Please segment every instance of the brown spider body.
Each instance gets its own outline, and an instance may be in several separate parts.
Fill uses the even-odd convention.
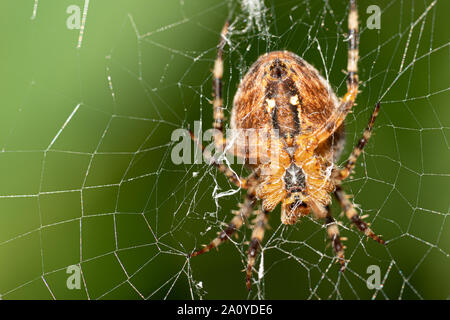
[[[367,128],[342,169],[334,164],[343,150],[344,138],[344,120],[353,107],[358,91],[358,41],[358,14],[355,0],[349,0],[348,37],[347,92],[341,99],[337,98],[328,82],[308,63],[293,53],[286,51],[276,51],[262,55],[252,66],[242,80],[235,96],[231,119],[232,139],[224,137],[224,121],[222,93],[223,53],[229,26],[228,21],[222,30],[213,72],[214,143],[217,150],[222,153],[227,152],[244,159],[254,172],[246,178],[240,177],[226,165],[206,156],[231,182],[247,191],[245,198],[229,224],[209,245],[192,253],[192,257],[206,252],[224,242],[244,224],[252,214],[256,214],[249,248],[246,275],[246,286],[250,289],[252,272],[268,221],[268,215],[281,202],[281,219],[284,224],[294,224],[299,217],[313,212],[315,217],[324,219],[327,232],[338,260],[341,264],[341,271],[345,269],[344,247],[341,242],[338,226],[330,211],[331,193],[335,195],[347,217],[361,232],[380,243],[385,242],[372,231],[359,215],[341,186],[342,181],[348,177],[354,168],[357,160],[368,140],[380,107],[379,102],[373,112]],[[260,199],[261,209],[254,209]],[[193,140],[197,141],[196,137],[191,133]]]
[[[338,99],[328,84],[312,66],[296,55],[287,51],[277,51],[262,55],[252,66],[242,80],[234,99],[231,122],[231,129],[258,130],[258,135],[249,135],[246,139],[237,137],[235,144],[236,155],[252,159],[262,176],[262,180],[256,191],[257,197],[262,200],[264,210],[270,212],[282,200],[282,222],[286,224],[294,224],[298,216],[308,214],[311,207],[323,208],[330,203],[330,193],[335,189],[329,173],[334,160],[338,157],[343,145],[343,126],[333,135],[319,145],[309,144],[309,134],[321,127],[339,104]],[[277,153],[277,161],[263,161],[262,156]],[[267,135],[277,140],[266,143],[254,138]],[[324,210],[317,210],[316,214],[324,219]],[[246,145],[258,145],[250,148]]]

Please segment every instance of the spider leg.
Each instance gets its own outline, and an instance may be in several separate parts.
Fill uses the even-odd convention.
[[[189,130],[190,135],[192,140],[200,147],[203,152],[206,162],[213,165],[221,172],[234,184],[238,187],[245,189],[247,189],[249,184],[249,178],[243,178],[239,176],[226,165],[225,164],[216,162],[210,154],[204,153],[205,149],[204,145],[200,143],[197,138],[192,131]]]
[[[376,235],[357,213],[353,205],[350,201],[344,190],[338,184],[334,193],[336,197],[344,211],[347,217],[351,222],[355,224],[357,228],[367,236],[371,238],[381,244],[384,244],[385,242],[380,236]]]
[[[213,73],[213,101],[214,121],[213,125],[215,129],[214,138],[215,144],[217,149],[223,151],[226,144],[226,140],[224,136],[223,129],[224,116],[223,111],[222,88],[223,64],[223,49],[226,43],[226,36],[228,32],[229,23],[227,20],[221,32],[220,39],[219,43],[217,47],[217,55],[214,66]]]
[[[347,76],[347,92],[343,100],[345,101],[347,96],[352,101],[352,105],[358,92],[359,79],[358,76],[359,44],[358,19],[358,13],[357,9],[356,0],[350,0],[350,10],[348,20],[348,29],[349,35],[348,53]]]
[[[253,186],[256,182],[258,175],[255,171],[247,178],[252,187],[248,189],[246,196],[243,203],[239,204],[239,210],[233,211],[235,215],[231,221],[228,225],[227,228],[220,232],[218,236],[212,241],[201,249],[191,254],[191,258],[207,252],[213,248],[217,248],[221,244],[230,238],[243,224],[248,218],[252,212],[255,204],[256,204],[256,190]]]
[[[359,82],[358,73],[359,47],[358,16],[356,0],[350,0],[350,9],[348,19],[348,52],[347,75],[347,92],[341,100],[340,104],[333,112],[321,128],[310,135],[316,139],[318,144],[324,141],[340,127],[347,115],[352,109],[358,93]]]
[[[354,168],[357,160],[363,149],[371,136],[372,129],[380,108],[380,103],[377,104],[372,114],[366,129],[365,130],[362,137],[357,144],[352,152],[345,165],[343,169],[339,170],[335,178],[339,180],[344,180],[350,175]]]
[[[214,133],[214,141],[216,150],[223,152],[226,145],[226,140],[224,136],[223,129],[224,116],[223,111],[222,88],[223,64],[223,49],[225,45],[228,31],[229,22],[227,20],[221,32],[221,37],[217,48],[217,55],[214,66],[213,73],[213,98],[214,120],[213,127],[215,128]],[[239,187],[246,189],[247,187],[247,180],[237,176],[229,167],[224,164],[214,161],[212,156],[204,154],[207,161],[215,166],[233,183]],[[202,151],[205,151],[205,147],[200,143],[193,133],[189,130],[192,140],[195,142],[201,147]]]
[[[267,224],[268,218],[268,212],[263,210],[259,210],[256,219],[253,230],[249,247],[248,252],[248,257],[246,273],[246,285],[248,290],[252,289],[251,288],[251,277],[254,264],[256,260],[257,254],[262,242]]]
[[[225,230],[221,231],[217,237],[208,245],[197,251],[191,254],[191,258],[207,252],[213,248],[217,248],[221,244],[227,240],[243,225],[244,221],[248,219],[253,210],[253,207],[256,199],[255,199],[254,195],[247,195],[243,203],[239,205],[239,210],[233,211],[235,215]]]
[[[338,226],[335,220],[332,216],[331,211],[329,206],[327,206],[326,209],[327,210],[327,214],[325,219],[325,223],[327,228],[327,232],[331,242],[337,258],[338,258],[341,265],[341,271],[345,271],[345,266],[344,247],[341,242],[341,238],[339,232]]]

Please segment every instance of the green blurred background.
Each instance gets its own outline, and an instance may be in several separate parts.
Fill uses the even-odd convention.
[[[299,54],[327,75],[339,96],[345,94],[346,36],[347,1],[266,1],[261,31],[238,1],[90,0],[81,48],[77,48],[80,30],[67,28],[68,6],[75,5],[83,12],[84,0],[39,0],[33,16],[35,1],[1,0],[2,15],[0,139],[0,294],[3,299],[162,299],[234,299],[247,298],[298,299],[446,299],[450,297],[449,141],[450,113],[448,106],[450,77],[448,1],[440,1],[428,11],[431,1],[359,1],[361,26],[360,63],[361,94],[354,112],[347,119],[348,142],[341,163],[357,141],[377,100],[383,103],[374,134],[352,179],[344,185],[375,229],[388,241],[386,248],[366,240],[342,217],[341,235],[348,237],[346,254],[351,261],[345,274],[340,274],[321,223],[306,218],[294,227],[281,227],[279,207],[272,213],[264,251],[264,276],[249,294],[245,289],[243,269],[249,232],[245,227],[234,244],[226,243],[218,251],[190,260],[186,255],[201,244],[208,243],[230,217],[244,193],[213,199],[212,195],[232,188],[215,169],[202,165],[174,165],[171,160],[171,134],[174,129],[192,127],[195,120],[201,119],[205,130],[212,127],[210,74],[219,33],[226,17],[236,22],[225,54],[224,97],[228,117],[239,80],[259,55],[272,50],[287,49]],[[381,30],[370,30],[365,27],[367,6],[374,4],[382,8]],[[367,266],[380,265],[384,287],[378,291],[366,288]],[[82,273],[81,290],[68,290],[66,267],[80,265]],[[238,173],[248,173],[243,167],[233,166]],[[333,203],[335,216],[341,211]]]

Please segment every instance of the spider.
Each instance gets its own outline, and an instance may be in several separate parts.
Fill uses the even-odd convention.
[[[348,20],[348,40],[347,93],[339,101],[327,82],[314,67],[290,51],[276,51],[264,54],[254,63],[241,81],[233,102],[231,129],[256,129],[270,134],[270,144],[253,139],[247,143],[256,145],[270,155],[268,162],[262,160],[262,153],[249,151],[238,138],[233,144],[238,146],[233,154],[252,161],[252,173],[246,178],[239,177],[227,166],[217,161],[210,161],[234,183],[247,191],[245,198],[229,224],[210,244],[191,254],[191,258],[204,253],[224,242],[242,226],[252,213],[256,215],[248,251],[246,274],[246,287],[250,290],[253,267],[268,223],[268,215],[281,201],[281,220],[283,224],[294,224],[298,218],[313,213],[315,218],[324,220],[328,235],[337,258],[341,265],[341,271],[345,270],[346,262],[338,226],[330,211],[331,193],[336,197],[347,217],[364,234],[382,244],[383,240],[372,231],[359,215],[341,186],[341,182],[348,177],[354,168],[357,160],[369,138],[380,107],[378,103],[361,138],[342,168],[335,166],[345,143],[344,121],[353,106],[358,93],[358,66],[359,52],[358,17],[356,0],[350,0]],[[222,96],[223,52],[229,25],[227,21],[222,30],[213,71],[214,144],[218,150],[230,150],[223,132],[224,117]],[[260,207],[255,210],[258,201],[262,201]],[[191,133],[195,142],[197,138]]]

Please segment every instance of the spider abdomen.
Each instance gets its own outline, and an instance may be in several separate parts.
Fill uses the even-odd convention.
[[[319,144],[308,140],[312,133],[323,127],[340,103],[328,83],[322,78],[317,70],[297,55],[287,51],[275,51],[261,56],[251,67],[242,80],[234,99],[231,123],[231,127],[236,134],[233,140],[235,155],[245,158],[248,163],[256,165],[264,178],[257,190],[257,197],[263,201],[263,208],[270,212],[283,199],[283,211],[282,218],[285,223],[294,223],[298,215],[308,213],[309,209],[304,206],[305,201],[324,207],[330,202],[328,193],[334,189],[326,170],[333,162],[334,146],[336,141]]]
[[[234,99],[231,123],[232,129],[261,129],[265,128],[279,130],[280,136],[292,135],[292,136],[313,131],[327,120],[333,110],[338,104],[338,99],[328,84],[320,75],[317,70],[297,55],[288,51],[275,51],[263,55],[252,65],[240,84]]]

